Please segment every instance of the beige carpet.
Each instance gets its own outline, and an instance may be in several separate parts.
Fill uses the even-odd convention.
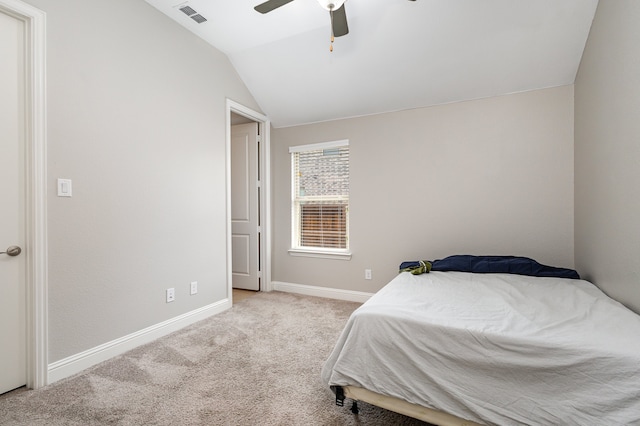
[[[348,317],[359,304],[276,292],[257,294],[236,304],[227,311],[93,367],[82,373],[36,391],[15,392],[0,398],[0,425],[254,425],[424,425],[424,423],[363,403],[357,416],[350,412],[350,400],[342,407],[335,406],[333,394],[320,380],[320,370]]]
[[[244,300],[249,297],[253,296],[259,293],[259,292],[234,288],[232,291],[233,303],[235,304],[240,302]]]

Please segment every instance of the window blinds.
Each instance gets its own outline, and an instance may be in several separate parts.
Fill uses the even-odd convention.
[[[339,145],[334,143],[325,145],[319,144],[310,146],[310,150],[303,150],[304,146],[292,148],[293,188],[293,220],[294,224],[293,237],[294,247],[302,248],[306,247],[315,248],[348,249],[349,168],[349,149],[347,144]]]

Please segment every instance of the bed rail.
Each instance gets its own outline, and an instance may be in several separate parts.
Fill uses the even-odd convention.
[[[336,405],[343,406],[345,397],[354,400],[354,404],[351,409],[356,415],[358,410],[356,401],[361,401],[392,411],[440,426],[483,426],[478,423],[460,418],[450,414],[418,405],[410,403],[400,399],[379,394],[375,392],[362,388],[351,386],[340,387],[335,385],[336,401]]]

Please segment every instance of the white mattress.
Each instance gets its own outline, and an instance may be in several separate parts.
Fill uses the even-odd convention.
[[[603,293],[588,281],[503,274],[476,274],[457,272],[432,272],[422,275],[400,274],[353,313],[322,371],[322,378],[328,385],[357,386],[482,423],[506,425],[519,424],[552,425],[619,425],[640,424],[640,317]]]

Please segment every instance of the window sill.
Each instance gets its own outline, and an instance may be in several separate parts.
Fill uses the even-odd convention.
[[[318,250],[294,248],[287,250],[291,256],[305,257],[322,258],[326,259],[349,260],[351,259],[351,252],[347,251]]]

